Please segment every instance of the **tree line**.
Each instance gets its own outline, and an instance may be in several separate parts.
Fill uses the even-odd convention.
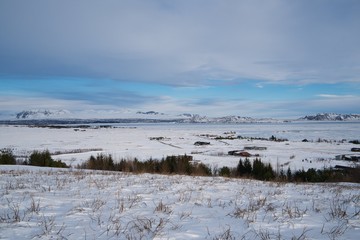
[[[88,160],[77,166],[78,169],[84,169],[114,171],[139,173],[174,174],[198,176],[219,176],[235,178],[247,178],[268,181],[297,182],[336,182],[340,181],[355,182],[360,182],[360,167],[340,170],[331,168],[317,169],[311,168],[305,171],[304,169],[294,171],[289,168],[286,171],[282,169],[275,171],[270,163],[264,163],[258,157],[251,161],[250,158],[240,159],[236,167],[229,167],[225,166],[219,169],[216,168],[212,169],[207,165],[193,161],[193,157],[188,155],[168,156],[159,160],[150,158],[144,161],[140,161],[136,158],[132,159],[123,159],[115,162],[110,154],[99,154],[96,156],[90,156]],[[65,168],[70,167],[60,160],[54,160],[48,150],[42,151],[33,151],[28,159],[20,163],[25,165]],[[16,158],[10,149],[0,149],[0,164],[9,164],[13,165],[17,164]]]
[[[212,174],[211,169],[206,165],[202,163],[194,163],[192,156],[183,155],[175,156],[169,156],[165,157],[160,160],[150,158],[149,160],[144,161],[140,161],[136,158],[132,159],[122,159],[118,162],[114,162],[114,161],[111,155],[99,154],[96,157],[92,156],[85,162],[79,165],[78,164],[78,168],[83,169],[102,170],[117,171],[125,172],[142,173],[172,174],[190,175],[203,176],[211,176]]]
[[[54,160],[51,156],[50,152],[48,150],[40,151],[34,150],[31,154],[28,159],[19,164],[26,165],[38,166],[47,167],[65,168],[70,167],[60,160]],[[15,155],[12,153],[11,149],[1,149],[0,152],[0,164],[5,164],[16,165],[17,163]]]

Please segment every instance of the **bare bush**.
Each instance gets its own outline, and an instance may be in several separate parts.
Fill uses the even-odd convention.
[[[41,208],[40,207],[40,199],[39,199],[36,201],[32,196],[31,199],[30,205],[28,209],[29,212],[39,214]]]
[[[154,212],[160,212],[168,214],[170,214],[172,211],[169,205],[164,204],[162,200],[160,200],[160,201],[156,206]]]
[[[217,235],[212,239],[214,240],[235,240],[236,238],[232,232],[230,227],[228,227],[228,228],[224,230],[225,231],[218,235]]]
[[[338,199],[332,199],[332,201],[330,203],[329,210],[330,210],[328,214],[330,217],[330,219],[345,219],[343,218],[347,217],[347,210],[348,206],[345,203]]]

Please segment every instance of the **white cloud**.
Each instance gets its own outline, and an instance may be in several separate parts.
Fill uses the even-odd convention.
[[[258,83],[256,85],[257,88],[264,88],[264,86],[262,84]]]
[[[356,98],[356,96],[350,95],[343,95],[327,94],[319,94],[316,96],[323,98]]]

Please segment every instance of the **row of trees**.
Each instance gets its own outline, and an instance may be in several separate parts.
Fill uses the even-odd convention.
[[[249,178],[268,181],[273,180],[288,182],[318,182],[341,181],[360,182],[360,168],[338,170],[330,168],[320,170],[311,168],[306,171],[304,169],[293,172],[289,167],[286,172],[282,169],[278,172],[274,171],[270,163],[263,163],[260,159],[256,158],[252,162],[247,158],[241,159],[236,167],[230,168],[225,166],[219,169],[211,170],[207,165],[200,163],[194,163],[192,156],[183,155],[177,156],[169,156],[160,160],[155,160],[151,158],[145,161],[138,161],[138,159],[122,159],[115,163],[111,155],[99,154],[96,157],[92,156],[86,161],[77,167],[83,169],[101,170],[143,173],[176,174],[203,176],[219,176],[241,178]],[[44,151],[33,151],[29,158],[22,163],[26,165],[53,167],[58,167],[65,168],[69,166],[59,160],[52,159],[50,152],[46,150]],[[16,158],[10,149],[0,149],[0,164],[16,164]]]
[[[271,180],[275,179],[276,175],[270,163],[265,164],[261,160],[257,158],[251,163],[249,159],[247,158],[243,161],[241,158],[236,168],[223,167],[218,171],[218,175],[220,176],[231,177],[237,177],[252,178],[260,180]],[[216,170],[214,174],[216,175]]]
[[[289,167],[285,176],[284,171],[280,171],[279,180],[291,182],[295,181],[296,182],[338,182],[342,181],[351,182],[360,182],[360,168],[355,168],[351,169],[351,168],[344,170],[338,170],[330,168],[324,169],[317,169],[311,168],[306,171],[304,169],[296,171],[293,174]]]
[[[344,171],[331,169],[316,170],[312,168],[305,171],[304,169],[293,172],[289,167],[286,172],[282,168],[279,173],[274,170],[270,163],[264,163],[258,158],[251,161],[247,158],[241,159],[236,167],[232,168],[225,166],[219,169],[215,169],[211,170],[208,166],[201,163],[194,163],[192,157],[187,155],[175,156],[169,156],[160,160],[151,159],[144,161],[138,161],[138,159],[123,159],[115,163],[111,155],[98,154],[96,157],[92,156],[85,162],[77,167],[83,169],[104,170],[128,172],[141,173],[176,174],[203,176],[220,176],[238,178],[248,178],[267,181],[300,182],[324,182],[343,181],[360,182],[360,168]]]
[[[29,159],[21,163],[24,165],[31,165],[36,166],[53,167],[64,168],[68,167],[66,164],[59,160],[56,160],[52,159],[50,152],[47,150],[43,151],[33,151],[29,157]],[[12,149],[1,149],[0,152],[0,164],[5,164],[14,165],[18,162],[16,162],[16,158],[11,150]]]
[[[191,175],[204,176],[209,176],[212,174],[211,169],[207,166],[201,163],[193,163],[192,160],[193,160],[192,156],[183,155],[175,156],[169,156],[160,160],[155,160],[151,158],[145,161],[139,161],[136,158],[132,160],[127,159],[123,159],[118,162],[114,162],[111,155],[98,154],[96,157],[92,156],[85,162],[77,167],[83,169],[103,170],[118,171],[126,172],[143,173],[175,174]]]
[[[241,158],[236,168],[223,167],[218,171],[218,175],[222,176],[231,177],[236,177],[249,178],[268,181],[273,180],[287,182],[337,182],[341,181],[356,182],[360,182],[360,168],[355,168],[343,170],[339,170],[331,168],[321,169],[317,169],[311,168],[305,171],[304,169],[295,171],[293,172],[289,167],[286,172],[282,169],[278,172],[274,171],[270,163],[264,163],[259,159],[257,158],[251,163],[247,157],[244,161]]]

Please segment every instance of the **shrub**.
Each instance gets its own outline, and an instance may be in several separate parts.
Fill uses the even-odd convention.
[[[39,151],[33,151],[33,152],[30,156],[28,165],[38,166],[49,167],[57,167],[64,168],[68,167],[67,165],[59,160],[55,161],[51,158],[51,155],[49,151],[47,150],[41,152]]]
[[[16,164],[16,160],[14,155],[13,154],[11,149],[4,149],[0,150],[0,164],[16,165],[14,164]]]
[[[114,170],[114,163],[111,155],[105,156],[107,155],[102,154],[98,154],[96,158],[93,156],[91,156],[87,162],[87,166],[86,167],[87,169],[100,170]]]
[[[202,163],[200,163],[193,166],[193,171],[192,175],[201,176],[210,176],[212,175],[212,171],[211,171],[210,167],[209,167],[206,165]]]
[[[230,168],[225,166],[221,168],[219,172],[219,176],[228,177],[230,177]]]
[[[42,152],[38,151],[33,151],[33,152],[30,156],[29,161],[29,165],[38,166],[50,166],[51,164],[52,159],[49,151],[47,150],[46,150]]]
[[[350,170],[348,173],[348,181],[360,183],[360,168],[359,166],[355,168]]]

